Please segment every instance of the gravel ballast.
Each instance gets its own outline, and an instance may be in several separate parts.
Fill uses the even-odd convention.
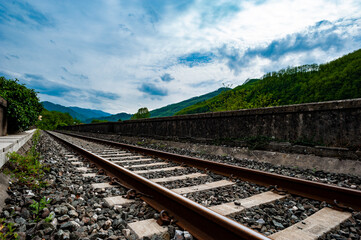
[[[194,157],[250,168],[293,177],[340,186],[353,189],[361,190],[361,178],[350,174],[339,174],[307,169],[301,169],[272,164],[248,159],[240,159],[229,156],[221,156],[214,152],[194,152],[188,149],[174,147],[175,143],[170,147],[164,142],[147,138],[124,138],[120,135],[83,133],[76,132],[76,133],[134,145]],[[259,206],[232,217],[235,220],[253,228],[260,232],[268,235],[281,230],[294,223],[302,220],[308,216],[312,215],[316,210],[328,205],[327,204],[316,201],[296,197],[292,197],[287,200],[280,200],[275,203],[271,203],[271,208],[266,205]],[[361,213],[354,211],[351,218],[343,223],[337,228],[319,239],[325,240],[350,240],[348,239],[356,240],[361,239]],[[224,194],[221,190],[198,192],[185,195],[191,199],[205,206],[212,206],[239,198],[243,198],[248,196],[247,190],[245,195],[240,195],[226,186]],[[167,173],[156,174],[152,173],[144,176],[156,178],[167,176]],[[268,218],[262,214],[266,213],[263,209],[273,211],[273,209],[277,212],[273,217],[272,212],[266,214],[272,214]],[[166,183],[165,186],[174,187],[178,183]],[[182,170],[179,175],[188,173],[190,172]],[[259,189],[259,193],[265,191],[265,189]],[[184,183],[192,185],[192,181]],[[247,215],[255,215],[253,218]],[[259,213],[252,213],[253,210]],[[237,195],[230,197],[228,195]],[[258,193],[255,190],[254,194]]]
[[[110,181],[109,177],[100,174],[92,178],[84,177],[68,159],[65,155],[70,154],[76,155],[50,138],[48,134],[42,134],[39,150],[42,156],[42,160],[50,169],[45,177],[50,185],[40,190],[32,190],[14,183],[10,184],[9,195],[1,215],[8,222],[14,222],[17,231],[21,239],[137,239],[126,224],[133,222],[157,217],[159,213],[139,199],[132,203],[122,207],[110,207],[104,198],[114,196],[125,195],[128,189],[121,186],[93,190],[92,183],[105,183]],[[295,196],[289,196],[288,198],[254,207],[232,216],[231,218],[266,235],[282,230],[295,223],[303,220],[328,204]],[[360,188],[351,186],[357,184],[359,179],[340,175],[314,172],[310,175],[299,170],[250,161],[246,159],[235,159],[225,156],[216,156],[209,153],[193,153],[185,149],[168,148],[160,145],[156,146],[149,145],[146,147],[153,147],[165,151],[193,156],[248,167],[291,176],[296,176],[300,175],[305,179],[315,180],[316,176],[324,176],[327,182],[352,188]],[[233,179],[235,185],[185,194],[186,197],[207,207],[229,202],[234,202],[239,199],[246,198],[269,190],[265,187]],[[320,239],[360,239],[361,233],[361,216],[360,212],[354,212],[352,217],[339,227]],[[208,172],[206,177],[159,183],[164,186],[172,189],[198,185],[221,180],[229,180],[228,178]],[[188,233],[182,231],[175,225],[170,225],[166,234],[143,239],[193,239]],[[198,169],[186,167],[176,171],[146,173],[140,175],[150,178],[158,178],[170,176],[177,176],[199,172]],[[44,197],[51,200],[40,213],[40,220],[35,222],[30,206],[34,200],[38,201]],[[105,146],[77,139],[73,140],[79,145],[94,152],[102,152]],[[83,163],[82,167],[91,168],[90,162],[77,155],[78,161]],[[162,168],[160,166],[138,168],[135,170]],[[163,161],[158,158],[153,161],[141,163],[146,164]],[[179,165],[168,162],[168,167]],[[93,169],[89,172],[97,173],[97,169]],[[48,217],[49,221],[44,220]]]
[[[216,152],[197,152],[182,147],[178,148],[176,142],[169,143],[168,141],[156,140],[148,138],[136,137],[124,137],[120,135],[83,132],[75,132],[76,134],[99,138],[143,147],[153,149],[199,158],[249,168],[293,177],[340,186],[355,189],[361,190],[361,177],[348,174],[339,174],[320,171],[313,169],[302,169],[295,167],[287,167],[280,165],[276,165],[269,163],[243,158],[241,159],[226,155],[220,155]],[[193,143],[190,145],[203,145],[198,143]]]
[[[99,175],[93,178],[83,177],[67,159],[64,155],[72,153],[43,132],[38,149],[41,154],[43,163],[50,169],[44,178],[49,183],[47,187],[37,190],[31,190],[14,182],[10,183],[10,187],[8,191],[9,197],[6,201],[0,216],[5,219],[5,223],[14,223],[15,230],[19,235],[19,239],[136,239],[135,235],[128,229],[127,223],[153,218],[157,216],[157,212],[148,205],[139,199],[128,205],[121,207],[110,207],[104,200],[105,197],[125,195],[128,189],[118,186],[113,188],[95,189],[90,185],[93,183],[102,183],[110,180],[107,176]],[[39,201],[43,198],[51,201],[40,212],[40,216],[38,221],[34,221],[34,215],[30,206],[35,201]],[[154,236],[150,239],[168,239],[173,237],[178,227],[170,225],[168,233],[163,236]],[[79,162],[84,161],[84,166],[91,166],[88,162],[78,156]],[[95,169],[90,172],[97,172]],[[44,220],[48,217],[47,221]]]

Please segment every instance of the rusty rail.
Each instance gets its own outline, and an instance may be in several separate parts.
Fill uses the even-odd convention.
[[[307,180],[270,173],[227,164],[220,163],[171,153],[120,143],[71,133],[63,133],[69,135],[103,143],[141,153],[158,157],[201,169],[206,169],[221,175],[238,178],[247,181],[255,183],[260,185],[267,186],[273,185],[289,193],[321,201],[325,201],[331,205],[342,206],[347,206],[359,211],[361,210],[361,191],[338,186],[315,182]],[[339,204],[335,204],[336,201]]]
[[[132,172],[112,162],[94,154],[55,135],[50,132],[47,132],[51,135],[95,163],[99,169],[103,169],[112,177],[116,177],[118,182],[127,187],[142,192],[143,196],[140,198],[145,201],[151,206],[160,211],[164,209],[168,210],[170,214],[176,219],[178,225],[187,230],[198,239],[234,239],[257,240],[270,240],[269,238],[230,219],[206,208],[166,188]]]

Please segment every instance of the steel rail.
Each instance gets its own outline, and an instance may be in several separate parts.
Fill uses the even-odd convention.
[[[166,209],[176,220],[178,225],[189,232],[198,239],[234,239],[257,240],[269,240],[271,239],[245,226],[215,212],[180,195],[164,187],[149,180],[126,169],[110,161],[90,152],[85,149],[55,135],[47,130],[47,132],[52,136],[93,162],[100,168],[105,170],[107,174],[112,177],[116,177],[118,182],[127,187],[141,192],[144,195],[140,198],[145,201],[151,206],[160,211]]]
[[[187,156],[159,151],[136,146],[107,140],[70,133],[63,133],[72,136],[103,143],[141,153],[176,162],[201,169],[205,169],[221,175],[238,178],[247,181],[255,183],[260,185],[267,186],[273,185],[287,192],[292,194],[326,202],[337,207],[344,206],[360,211],[361,209],[361,191],[353,189],[306,180],[262,171],[221,163],[205,160]]]

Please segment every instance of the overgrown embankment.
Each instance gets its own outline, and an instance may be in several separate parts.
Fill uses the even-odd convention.
[[[41,156],[38,150],[41,133],[38,129],[34,134],[31,140],[31,147],[27,153],[22,155],[14,152],[8,154],[9,161],[4,165],[3,173],[10,176],[10,183],[7,191],[10,197],[5,200],[5,206],[1,214],[0,223],[0,239],[24,239],[18,232],[24,230],[23,222],[31,222],[35,224],[41,221],[48,223],[55,217],[52,214],[44,215],[43,211],[52,200],[42,196],[42,190],[48,185],[44,175],[49,171],[49,167],[42,161]],[[9,206],[18,200],[20,200],[15,208]],[[19,196],[19,192],[24,194],[25,198],[21,198],[24,196]]]

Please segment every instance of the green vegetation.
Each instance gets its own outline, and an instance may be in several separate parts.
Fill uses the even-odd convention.
[[[136,113],[131,117],[132,121],[134,119],[141,119],[148,118],[150,117],[150,113],[148,109],[145,106],[144,108],[140,108],[137,113]]]
[[[43,101],[42,104],[46,110],[50,111],[54,111],[64,113],[69,113],[72,118],[83,123],[92,123],[93,120],[107,121],[112,122],[116,122],[120,120],[128,120],[131,118],[132,114],[124,113],[120,113],[112,115],[108,113],[99,110],[95,110],[76,107],[67,107],[57,104],[52,103],[47,101]]]
[[[54,130],[58,128],[58,127],[72,125],[81,123],[80,122],[80,121],[71,117],[69,113],[64,113],[55,111],[51,111],[43,110],[41,113],[41,119],[39,119],[36,123],[37,128],[44,130]]]
[[[197,103],[204,101],[220,94],[221,93],[229,90],[229,88],[227,88],[223,87],[213,92],[197,97],[192,98],[178,103],[173,104],[157,109],[150,111],[150,116],[139,114],[139,109],[137,114],[132,115],[127,113],[120,113],[109,116],[101,117],[87,119],[83,122],[88,123],[93,123],[94,120],[96,120],[114,122],[118,122],[127,120],[132,119],[136,119],[152,117],[152,118],[157,117],[173,116],[174,114],[182,109]]]
[[[28,153],[28,155],[29,155],[35,158],[35,159],[39,159],[40,158],[40,154],[37,150],[37,146],[38,146],[40,140],[41,134],[40,130],[36,130],[33,135],[32,138],[32,144],[30,149]]]
[[[230,90],[230,88],[224,87],[213,92],[196,97],[177,103],[169,105],[166,106],[161,108],[150,111],[151,116],[149,116],[153,118],[156,117],[161,117],[172,116],[179,111],[185,108],[198,103],[203,102],[220,94],[229,90]]]
[[[42,102],[41,102],[45,110],[46,109],[48,111],[54,111],[64,113],[68,113],[71,117],[75,119],[79,119],[81,120],[85,117],[78,113],[68,107],[67,107],[57,104],[56,104],[46,101]]]
[[[191,106],[176,113],[178,115],[207,112],[223,111],[284,105],[335,100],[358,98],[361,97],[361,49],[342,57],[329,63],[319,65],[315,64],[283,69],[277,72],[267,73],[260,79],[253,79],[229,91],[224,92],[219,95],[208,100]]]
[[[50,170],[44,166],[40,161],[39,153],[36,150],[37,146],[40,136],[40,132],[38,129],[34,134],[32,139],[33,143],[31,150],[25,156],[18,154],[14,152],[8,154],[9,162],[8,169],[4,169],[4,173],[8,174],[20,184],[28,187],[32,189],[37,189],[46,186],[46,182],[41,179],[45,176],[45,171]]]
[[[133,116],[135,116],[131,119],[137,119],[138,115],[134,115],[122,112],[122,113],[115,114],[108,116],[106,115],[107,113],[101,111],[88,109],[84,109],[75,107],[65,107],[58,104],[54,104],[50,102],[44,101],[42,103],[45,109],[49,111],[55,111],[59,112],[68,113],[75,119],[79,119],[81,122],[86,123],[111,122],[118,122],[128,120]],[[187,107],[197,103],[202,102],[213,97],[218,95],[223,92],[230,90],[230,88],[224,87],[213,92],[186,100],[178,103],[173,104],[157,109],[150,111],[150,117],[158,117],[173,116],[177,112]],[[94,116],[89,118],[90,115]],[[147,117],[140,117],[143,118],[149,118]]]
[[[20,131],[25,130],[34,125],[37,120],[39,115],[43,108],[37,96],[37,93],[32,89],[26,88],[24,84],[20,84],[17,79],[13,80],[11,79],[7,79],[4,77],[0,77],[0,96],[9,102],[8,103],[7,113],[8,119],[8,132],[12,133]]]
[[[14,239],[18,239],[18,233],[15,233],[15,229],[13,226],[16,224],[12,222],[6,222],[6,219],[2,218],[0,220],[0,238],[1,240]]]
[[[84,123],[90,123],[91,121],[92,120],[87,120],[92,118],[95,119],[100,119],[101,117],[105,117],[110,115],[110,114],[99,110],[95,110],[83,108],[75,107],[67,107],[57,104],[52,103],[47,101],[42,102],[42,104],[45,109],[49,111],[55,111],[65,113],[69,113],[74,119],[78,119],[80,121]]]
[[[90,122],[93,123],[98,123],[109,122],[106,120],[102,120],[94,119]]]
[[[38,202],[34,200],[33,199],[33,203],[30,206],[32,212],[35,218],[34,220],[35,222],[39,222],[41,219],[41,212],[46,206],[48,204],[51,202],[51,199],[48,199],[48,200],[44,197]],[[46,218],[46,221],[49,221],[52,216],[50,216]]]

